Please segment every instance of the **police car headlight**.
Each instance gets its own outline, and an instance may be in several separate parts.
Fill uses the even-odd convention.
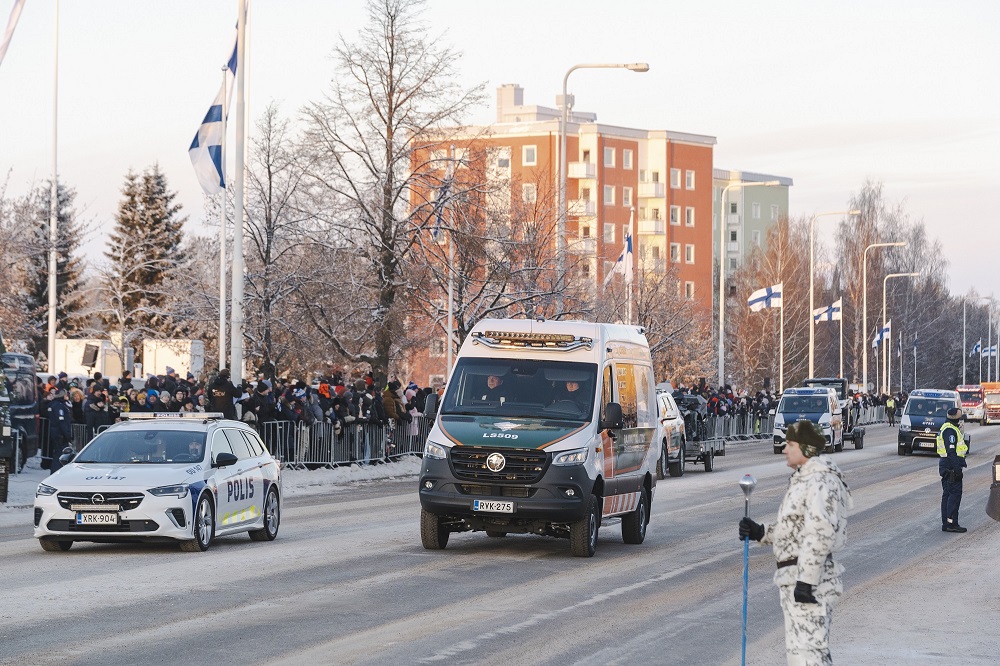
[[[446,459],[446,448],[429,440],[425,443],[424,454],[425,457],[433,459]]]
[[[39,485],[36,491],[36,497],[41,496],[50,496],[56,493],[57,489],[52,487],[45,484],[39,484]]]
[[[573,465],[585,463],[588,457],[589,451],[589,447],[563,452],[556,455],[553,460],[553,465]]]
[[[183,498],[187,496],[189,491],[188,485],[184,484],[177,485],[165,486],[150,489],[146,492],[158,497],[172,497]]]

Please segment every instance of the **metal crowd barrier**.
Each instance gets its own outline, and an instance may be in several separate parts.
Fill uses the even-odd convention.
[[[406,455],[422,453],[427,436],[433,424],[433,420],[417,416],[410,423],[390,421],[384,424],[353,421],[345,424],[318,422],[311,425],[281,421],[258,423],[258,431],[272,455],[282,460],[284,466],[294,468],[310,468],[344,466],[354,463],[363,465],[394,460]]]

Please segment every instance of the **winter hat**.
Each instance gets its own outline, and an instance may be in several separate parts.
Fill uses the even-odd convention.
[[[66,372],[61,372],[57,375],[60,379],[65,378],[69,377],[68,376]]]
[[[963,412],[960,408],[954,407],[947,411],[947,418],[950,420],[957,421],[961,419]]]
[[[166,374],[168,375],[172,375],[176,373],[176,372],[173,367],[167,366],[166,367]]]
[[[815,457],[824,451],[826,447],[826,440],[819,426],[812,422],[804,419],[796,422],[788,427],[786,435],[786,440],[796,442],[803,454],[808,458]]]
[[[147,392],[147,398],[152,397],[159,397],[159,392],[155,389],[148,389]]]
[[[293,392],[294,397],[298,399],[303,399],[305,396],[306,392],[304,388],[296,388]]]
[[[258,383],[256,389],[256,393],[263,394],[269,390],[270,388],[266,381],[262,381]]]
[[[188,372],[185,377],[189,380],[194,380],[195,378],[194,374],[192,372]]]

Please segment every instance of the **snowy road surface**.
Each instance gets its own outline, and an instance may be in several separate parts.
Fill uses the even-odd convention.
[[[735,534],[744,501],[736,482],[748,471],[758,478],[750,513],[760,521],[774,516],[790,471],[766,442],[732,446],[711,474],[689,464],[687,474],[658,483],[646,542],[640,546],[623,545],[618,521],[605,521],[594,559],[572,558],[567,541],[531,536],[486,537],[483,533],[453,535],[446,551],[428,552],[420,546],[414,463],[403,463],[407,477],[375,481],[346,481],[336,472],[292,472],[278,540],[257,544],[244,536],[219,539],[207,553],[188,554],[169,546],[77,544],[67,553],[44,553],[31,536],[29,508],[0,508],[0,664],[286,663],[295,664],[739,664],[743,549]],[[833,655],[839,664],[996,664],[1000,656],[1000,526],[984,513],[994,455],[1000,453],[1000,429],[975,427],[960,521],[971,530],[963,536],[939,531],[940,485],[935,457],[897,457],[894,428],[870,427],[864,449],[834,454],[853,487],[856,506],[850,520],[844,597],[834,616]],[[751,549],[748,664],[783,664],[783,634],[770,550],[755,544]]]

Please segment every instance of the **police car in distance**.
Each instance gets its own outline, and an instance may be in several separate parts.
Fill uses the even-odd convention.
[[[784,452],[786,428],[799,420],[808,420],[818,424],[822,430],[827,442],[826,453],[843,450],[842,410],[836,389],[828,387],[796,387],[785,390],[778,404],[774,418],[773,439],[773,448],[775,455]]]
[[[953,408],[961,408],[961,400],[958,392],[950,390],[918,389],[910,393],[900,419],[898,433],[898,456],[909,455],[916,451],[936,452],[936,441],[938,432],[947,419],[947,411]],[[969,436],[965,435],[967,446],[971,441]]]
[[[245,532],[255,541],[273,541],[279,529],[281,502],[280,463],[270,455],[256,431],[242,422],[224,419],[222,413],[134,413],[97,436],[76,455],[66,454],[64,466],[39,484],[34,504],[34,534],[45,551],[68,551],[75,541],[104,542],[154,541],[179,543],[182,550],[191,552],[206,551],[215,537]]]

